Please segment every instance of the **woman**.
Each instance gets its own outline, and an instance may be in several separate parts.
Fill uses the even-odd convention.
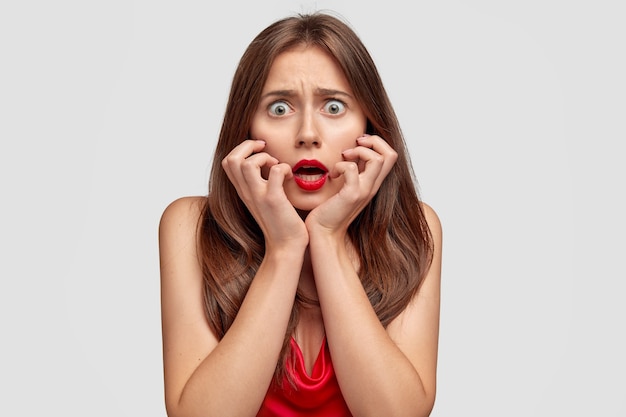
[[[263,30],[246,49],[235,74],[211,173],[208,196],[179,198],[166,208],[160,223],[163,340],[166,408],[170,417],[219,415],[224,416],[316,415],[325,416],[429,416],[435,398],[441,254],[441,227],[435,212],[418,199],[407,150],[396,118],[373,61],[355,33],[343,21],[323,13],[283,18]]]

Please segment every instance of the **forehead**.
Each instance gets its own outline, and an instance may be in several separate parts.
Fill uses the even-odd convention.
[[[319,88],[340,88],[344,90],[350,90],[349,84],[342,69],[333,57],[317,46],[309,46],[301,45],[283,52],[276,57],[270,69],[264,88],[266,90],[277,88],[294,88],[309,85]]]

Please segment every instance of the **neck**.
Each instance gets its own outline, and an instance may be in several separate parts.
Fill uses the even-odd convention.
[[[306,297],[307,299],[318,300],[318,296],[316,287],[314,277],[311,260],[309,249],[307,248],[305,252],[304,259],[300,275],[299,285],[298,287],[302,295]]]

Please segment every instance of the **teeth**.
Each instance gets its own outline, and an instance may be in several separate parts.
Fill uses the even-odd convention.
[[[297,174],[298,177],[306,181],[313,181],[321,179],[323,176],[323,174],[310,175],[304,174]]]

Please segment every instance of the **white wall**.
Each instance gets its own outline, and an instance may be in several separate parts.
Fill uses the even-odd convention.
[[[423,198],[439,212],[445,233],[439,388],[434,416],[625,416],[624,287],[625,212],[623,151],[618,146],[625,136],[624,26],[619,1],[472,1],[403,2],[316,1],[227,2],[91,1],[5,1],[0,7],[0,179],[2,198],[0,217],[0,306],[1,415],[128,416],[163,416],[157,235],[159,216],[168,203],[179,196],[205,193],[210,161],[234,68],[247,43],[268,23],[293,12],[333,9],[350,20],[376,60],[408,139]]]

